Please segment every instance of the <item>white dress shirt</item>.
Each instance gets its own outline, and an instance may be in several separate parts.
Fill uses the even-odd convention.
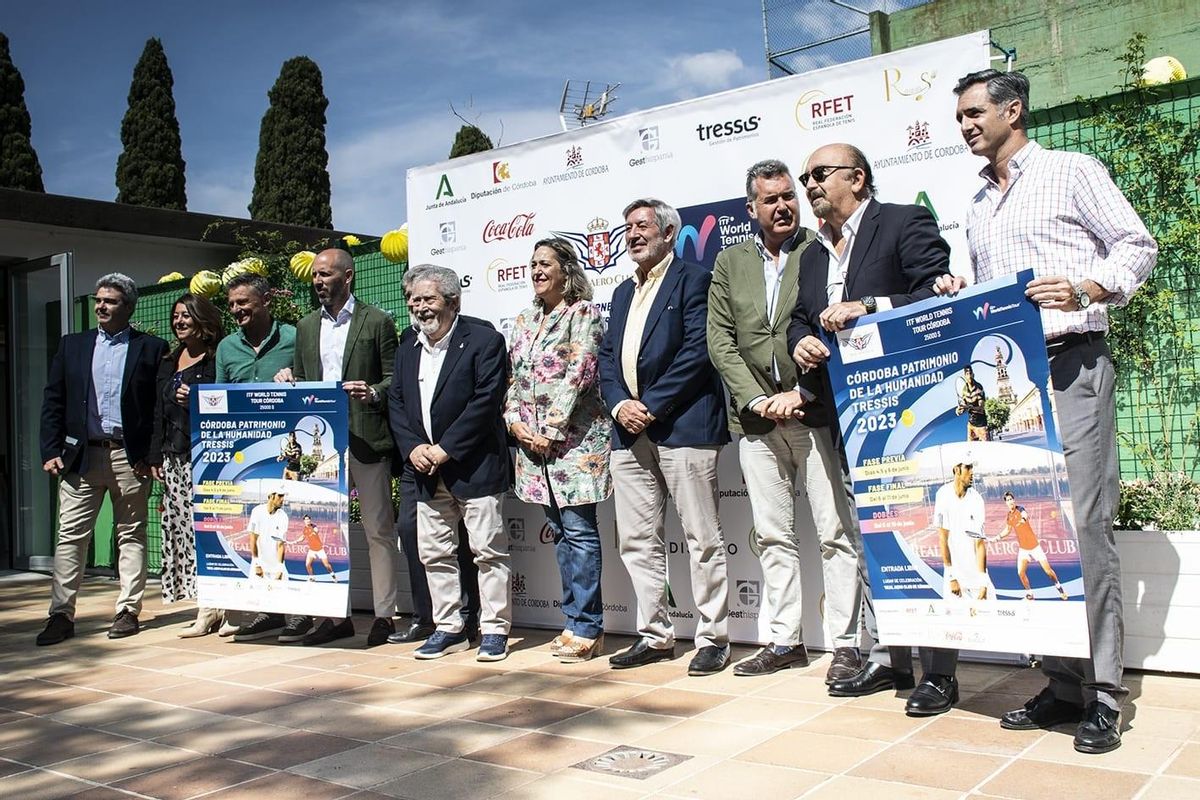
[[[857,299],[845,297],[845,286],[852,252],[860,225],[866,209],[872,200],[867,198],[851,215],[842,226],[841,234],[845,244],[841,254],[838,254],[831,237],[832,229],[828,222],[823,222],[816,234],[817,241],[827,250],[830,256],[827,275],[827,299],[830,304]],[[888,297],[876,297],[877,311],[891,310],[892,306]]]
[[[418,333],[416,345],[422,349],[419,364],[418,378],[423,426],[431,444],[436,444],[432,433],[431,418],[431,404],[443,364],[458,321],[457,315],[450,328],[444,336],[436,342],[431,342],[424,332]]]
[[[322,365],[322,378],[326,381],[342,381],[343,362],[350,323],[357,303],[352,292],[335,319],[323,306],[320,317],[320,357]]]

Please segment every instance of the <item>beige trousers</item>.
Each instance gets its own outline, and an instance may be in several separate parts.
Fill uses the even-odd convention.
[[[349,488],[357,488],[363,527],[367,543],[370,564],[374,611],[376,617],[390,619],[396,614],[398,576],[400,565],[400,554],[394,528],[394,511],[391,498],[391,463],[389,458],[373,464],[361,462],[351,454],[348,460]]]
[[[836,647],[857,647],[861,596],[858,531],[854,510],[842,473],[841,464],[828,428],[812,428],[796,422],[782,422],[766,435],[744,435],[739,441],[739,460],[748,491],[759,548],[770,618],[771,641],[777,645],[796,645],[802,641],[802,599],[800,546],[795,531],[795,486],[798,475],[804,489],[814,521],[820,549],[825,590],[824,617],[827,639]]]
[[[673,647],[675,636],[670,616],[665,528],[666,503],[669,492],[680,518],[689,555],[692,590],[699,616],[695,639],[696,647],[723,646],[728,642],[728,588],[725,547],[718,513],[717,463],[720,446],[692,447],[668,447],[656,445],[642,434],[629,449],[612,450],[610,467],[613,479],[620,554],[631,579],[637,600],[639,634],[655,648]]]
[[[431,500],[417,502],[418,551],[428,577],[434,621],[440,631],[457,634],[464,627],[461,614],[462,594],[457,556],[459,521],[463,522],[467,530],[469,544],[477,566],[480,601],[480,631],[484,634],[508,634],[511,628],[511,613],[509,543],[501,512],[503,494],[461,500],[451,494],[439,478],[436,494]]]
[[[51,594],[50,613],[62,613],[74,620],[78,589],[84,576],[88,547],[94,534],[96,519],[106,493],[111,496],[115,525],[120,591],[116,604],[117,614],[125,610],[137,616],[141,611],[146,583],[146,524],[150,479],[137,476],[127,459],[125,450],[100,447],[88,447],[89,470],[84,474],[68,473],[61,478],[59,489],[59,533],[55,551]]]

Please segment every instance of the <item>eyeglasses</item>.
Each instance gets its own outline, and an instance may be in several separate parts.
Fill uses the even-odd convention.
[[[801,186],[807,185],[810,175],[819,184],[824,182],[828,177],[838,170],[847,169],[858,169],[857,167],[848,165],[838,165],[836,166],[819,166],[798,176],[799,182]]]

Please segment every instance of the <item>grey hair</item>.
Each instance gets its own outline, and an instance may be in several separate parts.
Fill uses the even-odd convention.
[[[630,213],[641,208],[649,208],[653,210],[657,225],[664,234],[669,226],[672,230],[672,234],[669,240],[673,246],[682,224],[678,211],[673,207],[658,199],[652,198],[639,198],[628,204],[622,212],[622,218],[627,219]]]
[[[131,310],[135,308],[138,300],[138,290],[136,285],[130,277],[122,273],[114,272],[103,275],[96,282],[94,290],[98,291],[102,288],[114,289],[122,294],[125,303]]]
[[[790,170],[785,163],[777,159],[766,159],[755,163],[746,171],[746,194],[748,203],[754,203],[757,199],[757,193],[756,178],[772,178],[786,175],[791,178]]]
[[[403,278],[403,288],[406,296],[411,293],[411,288],[418,282],[430,281],[436,284],[439,292],[448,304],[458,305],[461,299],[462,287],[459,277],[453,270],[445,267],[429,264],[422,264],[409,268]]]
[[[995,69],[986,69],[967,74],[958,81],[953,91],[956,96],[961,96],[968,88],[981,83],[985,84],[989,100],[999,107],[1018,100],[1021,104],[1021,113],[1018,122],[1022,130],[1028,128],[1030,107],[1029,102],[1030,81],[1021,71],[1001,72]]]
[[[226,287],[227,293],[237,288],[245,286],[249,288],[266,301],[270,301],[271,291],[270,283],[267,278],[256,274],[247,272],[238,275],[232,278],[228,283]]]
[[[592,286],[579,260],[574,246],[567,240],[555,236],[537,241],[534,246],[534,251],[542,247],[547,247],[553,251],[565,278],[564,299],[569,305],[582,300],[591,301],[594,294]]]

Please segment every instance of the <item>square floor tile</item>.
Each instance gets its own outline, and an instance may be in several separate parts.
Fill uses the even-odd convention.
[[[1123,800],[1134,797],[1150,780],[1149,775],[1099,768],[1031,761],[1022,759],[1003,770],[981,787],[981,792],[1022,800],[1044,800],[1049,797],[1058,800],[1096,800],[1098,787],[1103,787],[1103,800]]]
[[[588,711],[587,707],[531,698],[521,698],[471,713],[466,717],[474,721],[514,727],[534,729],[544,728]]]
[[[465,757],[471,760],[527,770],[549,773],[601,754],[610,748],[607,744],[539,733],[531,733],[512,740],[478,750]]]
[[[265,768],[214,757],[203,757],[113,784],[117,788],[165,800],[178,800],[236,785],[269,774]]]
[[[866,738],[835,735],[797,729],[779,733],[772,738],[735,756],[738,760],[834,774],[842,773],[882,751],[887,744]],[[853,734],[851,730],[846,730],[845,734]]]
[[[239,747],[223,752],[223,757],[277,769],[283,769],[330,755],[359,747],[363,743],[344,738],[309,732],[294,732],[278,737]]]
[[[367,788],[446,761],[444,757],[432,754],[372,744],[345,751],[291,767],[288,771],[315,779],[360,788]]]
[[[445,763],[416,772],[374,787],[373,791],[387,796],[412,800],[478,800],[486,786],[486,794],[494,796],[530,783],[540,777],[540,773],[517,770],[476,762],[459,760]]]
[[[1008,759],[1002,756],[944,750],[897,743],[849,772],[852,776],[912,784],[920,786],[967,792],[1006,763]]]
[[[523,730],[464,720],[445,720],[418,730],[382,740],[382,744],[453,757],[458,757],[525,735]]]
[[[662,793],[673,796],[699,798],[706,800],[726,800],[737,797],[767,797],[782,800],[799,797],[828,778],[824,774],[772,766],[731,761],[720,764],[667,787]]]

